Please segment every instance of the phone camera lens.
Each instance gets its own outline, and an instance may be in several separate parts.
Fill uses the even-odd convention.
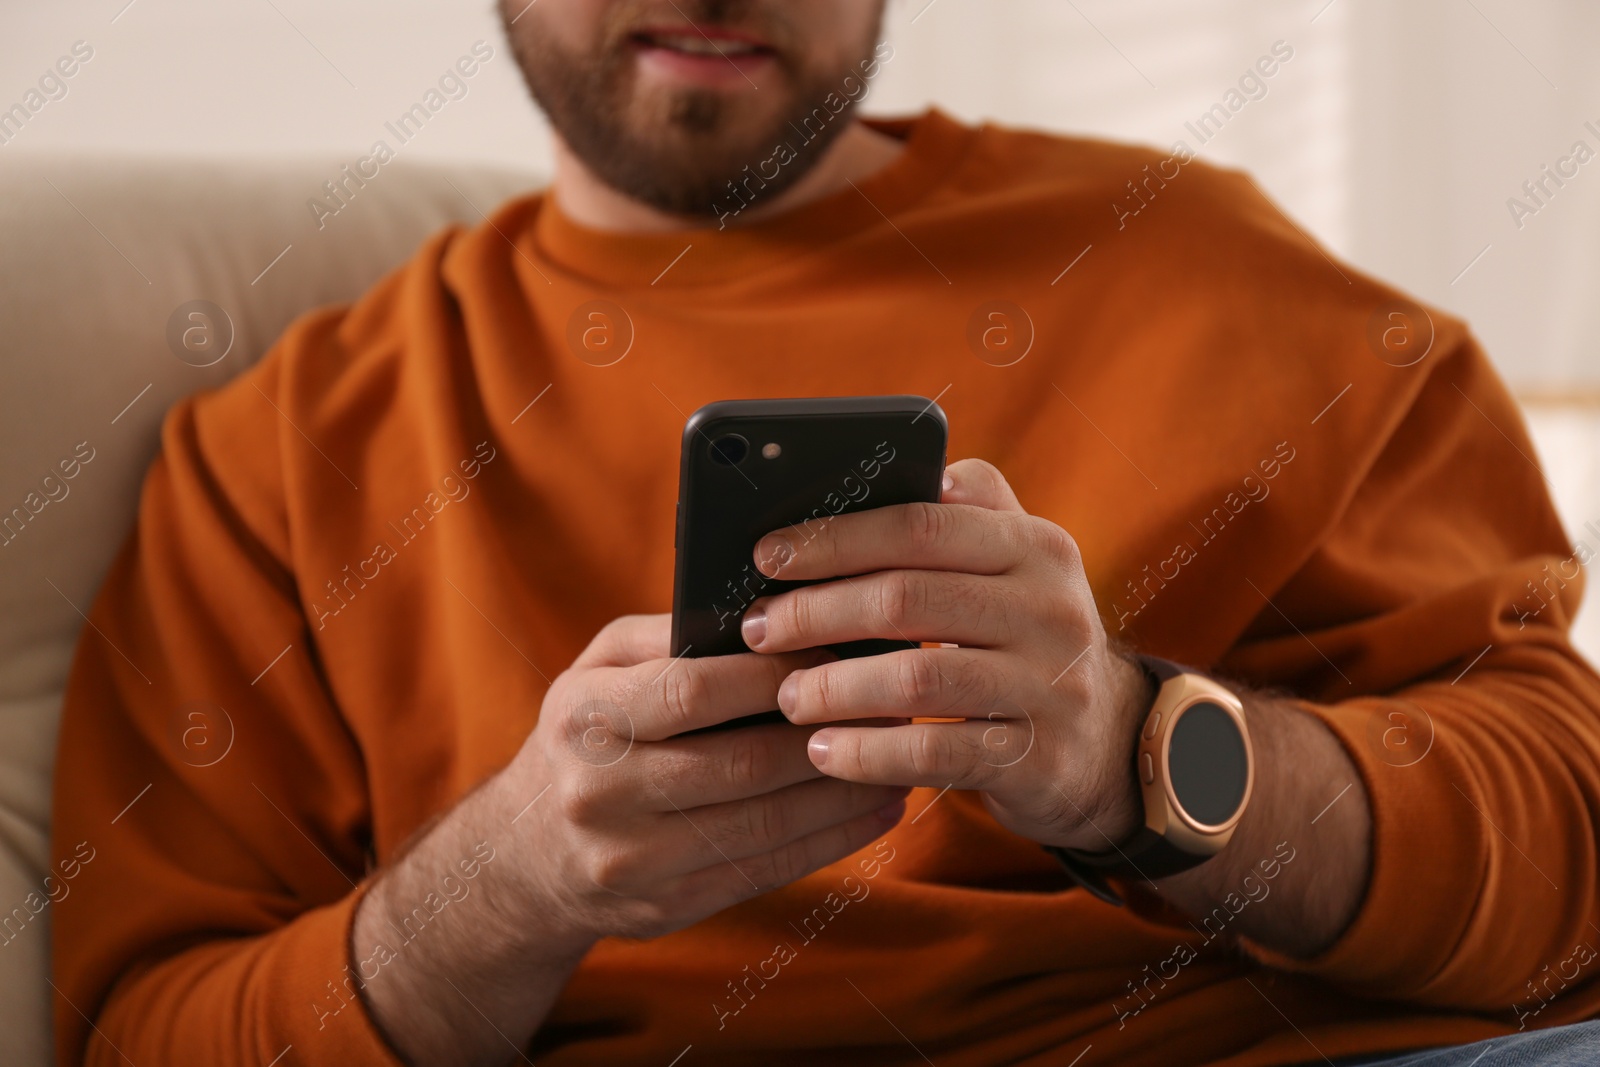
[[[732,466],[740,464],[747,456],[749,449],[748,441],[742,436],[735,434],[727,434],[713,440],[710,447],[712,458],[722,464]]]

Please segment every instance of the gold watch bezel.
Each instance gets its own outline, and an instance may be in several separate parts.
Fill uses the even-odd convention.
[[[1186,853],[1213,856],[1226,846],[1253,795],[1255,768],[1253,745],[1240,699],[1225,687],[1200,675],[1185,672],[1163,682],[1140,729],[1134,772],[1139,782],[1144,804],[1146,827]],[[1176,797],[1167,772],[1172,732],[1182,715],[1198,703],[1215,703],[1232,717],[1242,737],[1246,759],[1246,781],[1242,798],[1232,817],[1220,825],[1203,824],[1189,816]],[[1151,780],[1146,781],[1145,760],[1151,760]]]

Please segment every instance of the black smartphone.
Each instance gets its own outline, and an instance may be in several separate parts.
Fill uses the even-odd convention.
[[[671,654],[694,657],[747,652],[739,624],[752,601],[809,583],[765,577],[755,566],[754,549],[761,536],[793,525],[802,545],[838,515],[894,504],[936,502],[940,499],[948,430],[946,416],[933,400],[909,395],[719,401],[700,408],[685,423],[681,447]],[[843,659],[918,646],[912,641],[869,639],[829,647]]]

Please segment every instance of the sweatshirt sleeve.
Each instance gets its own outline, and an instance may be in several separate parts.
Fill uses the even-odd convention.
[[[1600,539],[1591,525],[1567,542],[1518,410],[1474,341],[1466,337],[1438,360],[1303,566],[1259,594],[1269,596],[1248,635],[1218,667],[1225,673],[1278,683],[1331,729],[1347,749],[1370,798],[1373,819],[1369,884],[1357,915],[1336,943],[1315,959],[1299,962],[1254,949],[1266,962],[1330,979],[1361,994],[1520,1017],[1555,997],[1562,999],[1539,1023],[1566,1021],[1600,1004],[1600,994],[1588,973],[1547,982],[1551,969],[1600,943],[1597,826],[1600,821],[1600,678],[1569,643],[1568,631],[1583,590],[1582,568]]]
[[[164,421],[161,454],[145,478],[137,523],[87,618],[65,696],[54,801],[56,856],[76,861],[75,876],[54,912],[55,1033],[60,1065],[399,1064],[364,1009],[347,964],[349,931],[368,865],[370,820],[361,755],[326,685],[291,572],[281,450],[305,447],[273,400],[283,366],[271,356],[223,390],[178,404]],[[301,341],[332,323],[326,318],[301,327]]]

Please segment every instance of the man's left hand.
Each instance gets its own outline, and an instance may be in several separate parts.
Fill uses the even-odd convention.
[[[1133,767],[1136,733],[1154,694],[1140,667],[1108,641],[1073,538],[1056,523],[1026,514],[999,470],[980,460],[965,460],[949,466],[941,503],[891,506],[834,517],[818,527],[793,527],[768,534],[756,547],[755,559],[764,575],[786,579],[835,579],[755,601],[742,623],[745,642],[756,652],[775,653],[868,638],[937,642],[960,647],[920,648],[833,662],[788,674],[778,694],[780,709],[794,723],[813,724],[876,718],[895,721],[889,728],[829,727],[812,736],[810,758],[827,775],[854,782],[978,790],[1000,824],[1038,842],[1103,852],[1133,832],[1143,816]],[[912,723],[912,717],[956,718],[962,721]]]

